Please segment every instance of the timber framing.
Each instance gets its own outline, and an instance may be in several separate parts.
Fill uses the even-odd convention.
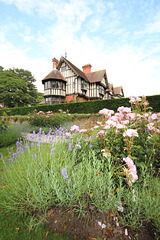
[[[53,65],[53,70],[41,81],[44,86],[44,92],[45,104],[51,104],[67,102],[80,101],[86,101],[100,99],[107,99],[117,97],[124,97],[124,93],[122,87],[113,88],[113,84],[109,83],[105,69],[95,72],[91,72],[91,65],[89,64],[83,66],[83,72],[78,68],[67,59],[62,56],[59,61],[55,58],[52,59]]]

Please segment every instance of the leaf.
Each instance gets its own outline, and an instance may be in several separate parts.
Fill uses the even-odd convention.
[[[56,214],[54,213],[50,213],[48,216],[49,218],[54,216]]]
[[[115,217],[116,216],[115,212],[110,210],[110,215],[111,217]]]
[[[20,228],[16,228],[15,234],[16,233],[17,235],[19,231],[20,229]]]
[[[90,200],[93,196],[93,194],[94,190],[90,195]]]
[[[32,225],[30,228],[29,226],[29,235],[30,233],[33,229]]]
[[[1,189],[5,189],[3,188],[7,187],[7,184],[1,187],[0,188]]]
[[[113,237],[113,233],[112,228],[109,227],[106,229],[107,237],[112,238]]]
[[[50,231],[47,231],[45,237],[45,239],[47,239],[49,232]]]
[[[89,234],[88,239],[91,240],[97,240],[97,238],[91,237]]]

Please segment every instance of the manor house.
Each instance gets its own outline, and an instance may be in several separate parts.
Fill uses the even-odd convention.
[[[68,102],[85,101],[102,99],[119,98],[124,97],[123,88],[119,87],[114,88],[113,85],[108,82],[107,74],[105,69],[93,72],[91,70],[91,65],[89,64],[82,66],[83,71],[82,71],[74,65],[66,58],[62,56],[59,61],[55,58],[52,59],[53,65],[53,70],[42,80],[42,84],[44,84],[44,92],[45,104],[51,104]]]

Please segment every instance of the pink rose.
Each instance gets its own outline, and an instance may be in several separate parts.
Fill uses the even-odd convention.
[[[127,129],[127,131],[123,134],[124,138],[126,136],[130,137],[134,136],[138,137],[139,135],[138,136],[137,130],[133,129]]]
[[[131,158],[127,157],[122,159],[126,162],[126,163],[129,168],[132,168],[134,165],[133,160]]]
[[[70,129],[70,130],[75,132],[79,132],[79,127],[77,125],[73,125]]]
[[[86,129],[82,129],[78,131],[80,132],[78,133],[84,133],[88,131]]]

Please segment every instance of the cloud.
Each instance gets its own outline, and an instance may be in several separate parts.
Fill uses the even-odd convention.
[[[159,17],[159,13],[152,19],[147,20],[144,26],[144,30],[138,32],[139,36],[132,32],[132,42],[128,40],[128,30],[121,23],[122,15],[119,11],[119,5],[117,8],[116,2],[89,0],[88,1],[80,0],[61,1],[57,0],[53,1],[49,0],[44,1],[40,0],[3,0],[3,2],[10,4],[14,4],[21,12],[32,15],[31,17],[35,14],[38,22],[42,19],[46,21],[48,25],[43,25],[43,29],[40,28],[34,29],[28,24],[19,19],[7,25],[2,26],[0,36],[0,64],[5,68],[10,68],[14,67],[28,69],[36,77],[37,81],[38,90],[43,92],[43,86],[40,81],[52,70],[52,58],[55,57],[59,59],[67,50],[68,60],[81,69],[82,65],[90,63],[93,71],[106,69],[109,82],[113,83],[114,87],[123,85],[125,96],[136,95],[144,95],[159,94],[160,84],[159,78],[160,66],[160,62],[159,55],[155,55],[160,51],[160,42],[153,40],[153,33],[159,33],[160,26]],[[20,45],[10,41],[7,33],[14,28],[14,35],[20,36]],[[134,41],[136,39],[141,40],[139,44],[135,48]],[[35,51],[38,51],[41,56],[40,58],[36,58]],[[145,34],[150,34],[152,38],[147,38]],[[25,47],[20,49],[25,41]],[[128,45],[123,43],[128,41]],[[30,51],[35,54],[30,55]],[[127,17],[131,16],[129,12]],[[118,38],[123,35],[122,39]]]
[[[144,30],[142,30],[138,32],[136,32],[136,35],[143,36],[145,34],[156,34],[160,33],[160,11],[159,11],[154,14],[152,18],[146,19],[146,24],[144,26]]]
[[[0,0],[6,4],[13,4],[17,7],[19,11],[24,12],[28,14],[32,14],[37,13],[42,17],[59,18],[59,19],[63,17],[66,21],[74,21],[76,16],[80,22],[84,21],[85,17],[90,13],[90,8],[87,7],[88,3],[86,1],[82,0],[71,0],[67,2],[65,0],[61,0],[61,2],[58,1],[60,0],[44,0],[46,1],[40,0]]]
[[[105,48],[104,41],[102,41],[100,37],[96,37],[90,38],[86,32],[78,38],[73,34],[69,35],[67,40],[67,34],[65,40],[68,56],[68,60],[70,61],[82,70],[81,66],[89,62],[92,66],[92,71],[98,71],[96,70],[106,69],[109,82],[113,84],[114,87],[119,86],[123,86],[125,96],[136,95],[146,95],[159,94],[160,85],[160,81],[158,81],[160,69],[160,59],[148,58],[146,54],[140,48],[136,48],[128,44],[121,46],[113,51]],[[15,47],[15,46],[5,39],[4,35],[2,33],[2,39],[0,47],[0,63],[5,69],[14,67],[28,69],[34,75],[37,80],[36,84],[39,91],[43,92],[43,86],[40,81],[52,70],[52,63],[51,59],[54,57],[58,58],[62,55],[64,56],[65,47],[63,50],[64,39],[58,38],[58,39],[53,37],[54,32],[50,33],[51,35],[49,41],[52,39],[53,46],[49,48],[49,50],[54,49],[50,53],[50,59],[46,60],[43,56],[39,59],[32,59],[28,57],[28,49],[21,50]],[[44,45],[46,42],[49,46],[49,43],[44,41]],[[60,36],[62,36],[62,32],[60,32]]]
[[[41,81],[52,69],[52,63],[49,61],[47,61],[43,58],[41,58],[33,60],[29,59],[26,54],[26,50],[23,51],[16,48],[9,42],[5,41],[6,42],[2,44],[1,42],[0,47],[0,53],[1,51],[0,58],[0,65],[5,68],[3,69],[16,68],[20,68],[25,69],[31,71],[37,80],[36,84],[40,92],[43,92],[43,86],[41,82]]]

